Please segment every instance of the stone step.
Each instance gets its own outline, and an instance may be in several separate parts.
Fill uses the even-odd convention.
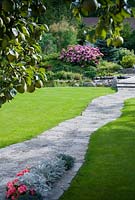
[[[135,82],[118,82],[117,84],[117,88],[135,88]]]
[[[125,85],[121,85],[119,86],[118,84],[117,88],[135,88],[135,84],[134,86]]]
[[[133,82],[119,82],[116,84],[124,84],[131,85],[131,84],[135,85],[135,83]]]

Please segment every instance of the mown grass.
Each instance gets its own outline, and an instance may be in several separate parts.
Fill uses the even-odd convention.
[[[108,88],[44,88],[39,90],[38,90],[32,94],[27,93],[22,95],[17,95],[14,100],[10,103],[6,103],[0,110],[0,147],[4,147],[11,144],[23,141],[29,139],[58,124],[58,123],[70,118],[72,118],[80,114],[91,100],[99,96],[108,94],[114,92]]]
[[[86,160],[84,164],[79,171],[77,175],[72,182],[71,186],[68,191],[64,194],[60,200],[135,200],[135,99],[131,99],[126,101],[122,116],[115,121],[101,128],[92,135],[87,153],[86,154]]]

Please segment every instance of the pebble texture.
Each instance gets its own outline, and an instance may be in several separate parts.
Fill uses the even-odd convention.
[[[53,158],[56,154],[61,153],[67,154],[75,157],[75,166],[67,173],[64,176],[54,187],[47,195],[44,199],[51,200],[57,200],[69,186],[70,182],[84,162],[84,158],[88,145],[91,133],[92,133],[101,127],[109,122],[114,120],[120,116],[124,101],[129,98],[135,97],[135,89],[120,89],[117,93],[105,96],[100,97],[92,101],[92,102],[80,116],[74,118],[61,123],[57,126],[32,139],[31,140],[9,146],[5,148],[0,149],[0,200],[4,200],[5,186],[6,182],[14,178],[16,173],[21,170],[28,166],[37,165],[39,161],[48,158]]]

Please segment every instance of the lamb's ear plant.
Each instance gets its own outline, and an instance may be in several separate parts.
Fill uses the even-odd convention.
[[[74,162],[75,160],[72,156],[63,154],[59,154],[58,156],[57,154],[57,157],[63,160],[64,162],[65,160],[65,169],[67,170],[71,169],[74,165]]]
[[[32,196],[28,194],[23,195],[18,198],[17,200],[43,200],[43,198],[38,192],[36,195]]]

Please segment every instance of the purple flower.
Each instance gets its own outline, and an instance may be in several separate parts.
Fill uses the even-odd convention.
[[[83,46],[79,45],[76,45],[72,46],[68,46],[66,51],[64,48],[61,52],[60,57],[61,60],[65,62],[71,62],[75,64],[80,64],[84,66],[88,64],[88,63],[92,63],[97,64],[99,59],[103,56],[103,55],[98,48],[90,47],[85,45]]]

